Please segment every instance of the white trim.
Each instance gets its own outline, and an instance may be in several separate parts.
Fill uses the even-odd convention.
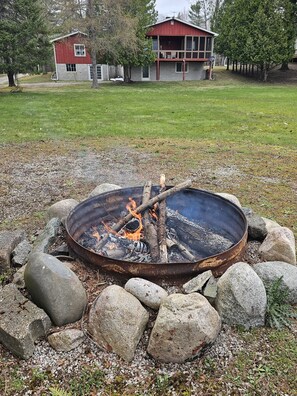
[[[218,34],[216,33],[201,27],[195,25],[185,21],[179,19],[175,17],[170,17],[172,18],[166,18],[163,20],[151,25],[147,26],[147,28],[153,28],[153,27],[166,22],[173,21],[177,21],[181,23],[189,26],[194,28],[205,32],[211,34],[215,36],[218,36]]]
[[[180,62],[175,62],[175,73],[181,74],[179,73],[184,73],[183,68],[183,64],[184,62],[182,61],[178,61]],[[189,62],[185,62],[185,73],[188,73],[189,71]],[[177,64],[181,64],[182,68],[181,67],[181,71],[177,71]]]
[[[79,31],[76,31],[62,36],[60,36],[49,41],[52,43],[69,37],[76,35],[82,35],[87,36],[87,34],[83,32]]]
[[[97,76],[97,81],[103,81],[103,65],[101,64],[97,64],[96,67],[96,77],[97,75],[97,71],[98,65],[101,69],[101,77],[99,80]],[[91,69],[92,65],[90,63],[88,66],[89,77],[89,81],[90,79],[92,82],[91,73]]]

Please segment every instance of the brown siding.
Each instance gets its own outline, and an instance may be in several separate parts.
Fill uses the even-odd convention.
[[[148,31],[147,36],[209,36],[210,34],[199,29],[182,23],[176,20],[171,19],[162,23],[158,24],[154,26]]]
[[[68,37],[60,41],[54,42],[56,54],[56,63],[61,64],[92,64],[91,57],[86,50],[86,57],[76,56],[74,54],[74,44],[84,44],[84,38],[80,35]]]

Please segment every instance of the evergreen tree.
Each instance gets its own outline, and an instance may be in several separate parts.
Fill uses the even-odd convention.
[[[222,6],[218,15],[216,29],[219,35],[216,41],[216,51],[223,54],[233,60],[258,66],[262,73],[263,82],[267,80],[268,73],[272,68],[281,63],[287,61],[292,57],[295,39],[294,28],[294,24],[292,18],[292,6],[289,0],[250,0],[248,3],[244,0],[225,0],[224,5]]]
[[[195,3],[191,5],[188,14],[188,16],[191,23],[197,26],[200,26],[205,25],[204,21],[201,15],[201,6],[200,1],[196,1]]]
[[[0,70],[8,75],[9,86],[15,86],[14,76],[18,73],[24,73],[36,71],[39,65],[43,65],[48,61],[50,54],[50,46],[47,35],[48,33],[44,19],[42,9],[38,0],[1,0],[0,11]]]

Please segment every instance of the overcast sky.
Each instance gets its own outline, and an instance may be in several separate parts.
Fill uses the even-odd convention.
[[[159,14],[159,16],[165,16],[163,17],[170,16],[168,17],[177,16],[178,12],[182,12],[185,10],[183,9],[188,9],[191,3],[191,0],[156,0],[156,8]]]

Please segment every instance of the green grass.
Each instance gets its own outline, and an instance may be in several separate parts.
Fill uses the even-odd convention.
[[[236,142],[246,142],[292,147],[297,146],[297,114],[296,109],[297,91],[295,86],[278,86],[252,83],[248,84],[241,78],[228,80],[221,71],[218,81],[183,82],[177,83],[136,83],[129,85],[121,85],[110,83],[102,84],[100,90],[91,90],[89,83],[64,87],[42,88],[31,88],[25,87],[22,93],[13,95],[5,89],[0,89],[0,110],[1,114],[0,143],[16,142],[32,140],[65,139],[84,136],[97,137],[157,138],[172,139],[185,139]]]

